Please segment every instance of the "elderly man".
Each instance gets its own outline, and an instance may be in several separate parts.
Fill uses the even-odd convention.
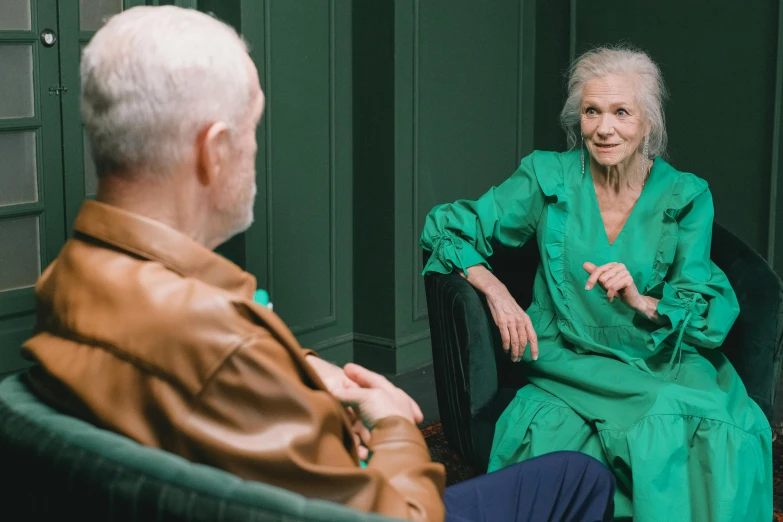
[[[200,12],[172,7],[138,7],[112,18],[85,49],[82,60],[82,111],[99,175],[98,200],[85,202],[75,224],[74,235],[36,285],[39,321],[35,335],[24,345],[25,354],[41,363],[29,372],[28,381],[35,392],[60,409],[149,446],[306,495],[404,519],[440,521],[444,516],[442,466],[431,462],[425,443],[415,424],[422,419],[418,405],[383,377],[353,364],[341,370],[301,347],[278,317],[253,301],[255,279],[211,250],[251,225],[255,192],[256,129],[265,105],[256,70],[241,39],[230,27]],[[494,473],[504,485],[490,488],[528,511],[549,508],[554,519],[598,520],[611,515],[612,479],[597,463],[575,453]],[[455,516],[470,517],[469,509],[492,513],[475,499],[486,481],[483,477],[447,493],[447,508]],[[544,495],[518,500],[519,488],[546,490]],[[365,466],[366,449],[356,442],[359,434],[372,454]],[[521,469],[532,470],[520,480]]]

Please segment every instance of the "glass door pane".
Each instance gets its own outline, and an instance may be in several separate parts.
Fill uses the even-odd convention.
[[[31,5],[30,0],[0,0],[0,30],[9,30],[24,31],[31,30]]]
[[[0,206],[16,205],[26,203],[34,203],[38,200],[36,131],[8,131],[0,133],[0,183],[3,189],[0,193]],[[0,267],[4,266],[0,262]]]
[[[0,219],[0,267],[0,292],[33,286],[41,273],[39,217],[35,216]]]
[[[123,0],[79,0],[79,7],[80,31],[97,31],[113,15],[122,11],[123,4]]]
[[[0,77],[0,119],[34,117],[33,60],[33,45],[21,43],[8,43],[0,44],[0,61],[3,73]]]

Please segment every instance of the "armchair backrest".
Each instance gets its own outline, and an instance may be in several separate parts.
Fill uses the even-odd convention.
[[[361,512],[323,500],[315,500],[266,484],[245,480],[218,469],[192,463],[170,453],[142,446],[127,438],[57,412],[40,401],[28,389],[20,375],[7,377],[0,385],[0,476],[3,485],[3,516],[8,520],[146,521],[151,520],[180,522],[218,520],[222,522],[257,520],[271,521],[344,522],[392,522],[396,519]]]
[[[773,421],[775,399],[777,394],[783,351],[783,284],[778,276],[760,255],[722,226],[714,224],[711,258],[726,274],[737,296],[741,312],[721,349],[738,372],[749,394],[763,410],[769,419]]]

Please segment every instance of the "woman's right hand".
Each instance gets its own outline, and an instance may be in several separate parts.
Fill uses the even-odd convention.
[[[510,352],[512,362],[520,362],[529,342],[531,354],[533,360],[537,360],[539,354],[537,337],[529,316],[517,303],[508,290],[504,286],[486,295],[488,304],[494,320],[500,332],[504,351]]]
[[[533,360],[537,360],[539,353],[537,336],[528,314],[521,308],[505,286],[483,265],[477,265],[468,268],[468,281],[486,296],[491,313],[500,333],[504,351],[509,352],[512,362],[520,362],[529,342]]]

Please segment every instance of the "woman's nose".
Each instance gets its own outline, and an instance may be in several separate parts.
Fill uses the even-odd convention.
[[[613,134],[614,130],[614,123],[613,118],[609,115],[601,115],[598,125],[596,129],[597,133],[602,136],[607,136]]]

